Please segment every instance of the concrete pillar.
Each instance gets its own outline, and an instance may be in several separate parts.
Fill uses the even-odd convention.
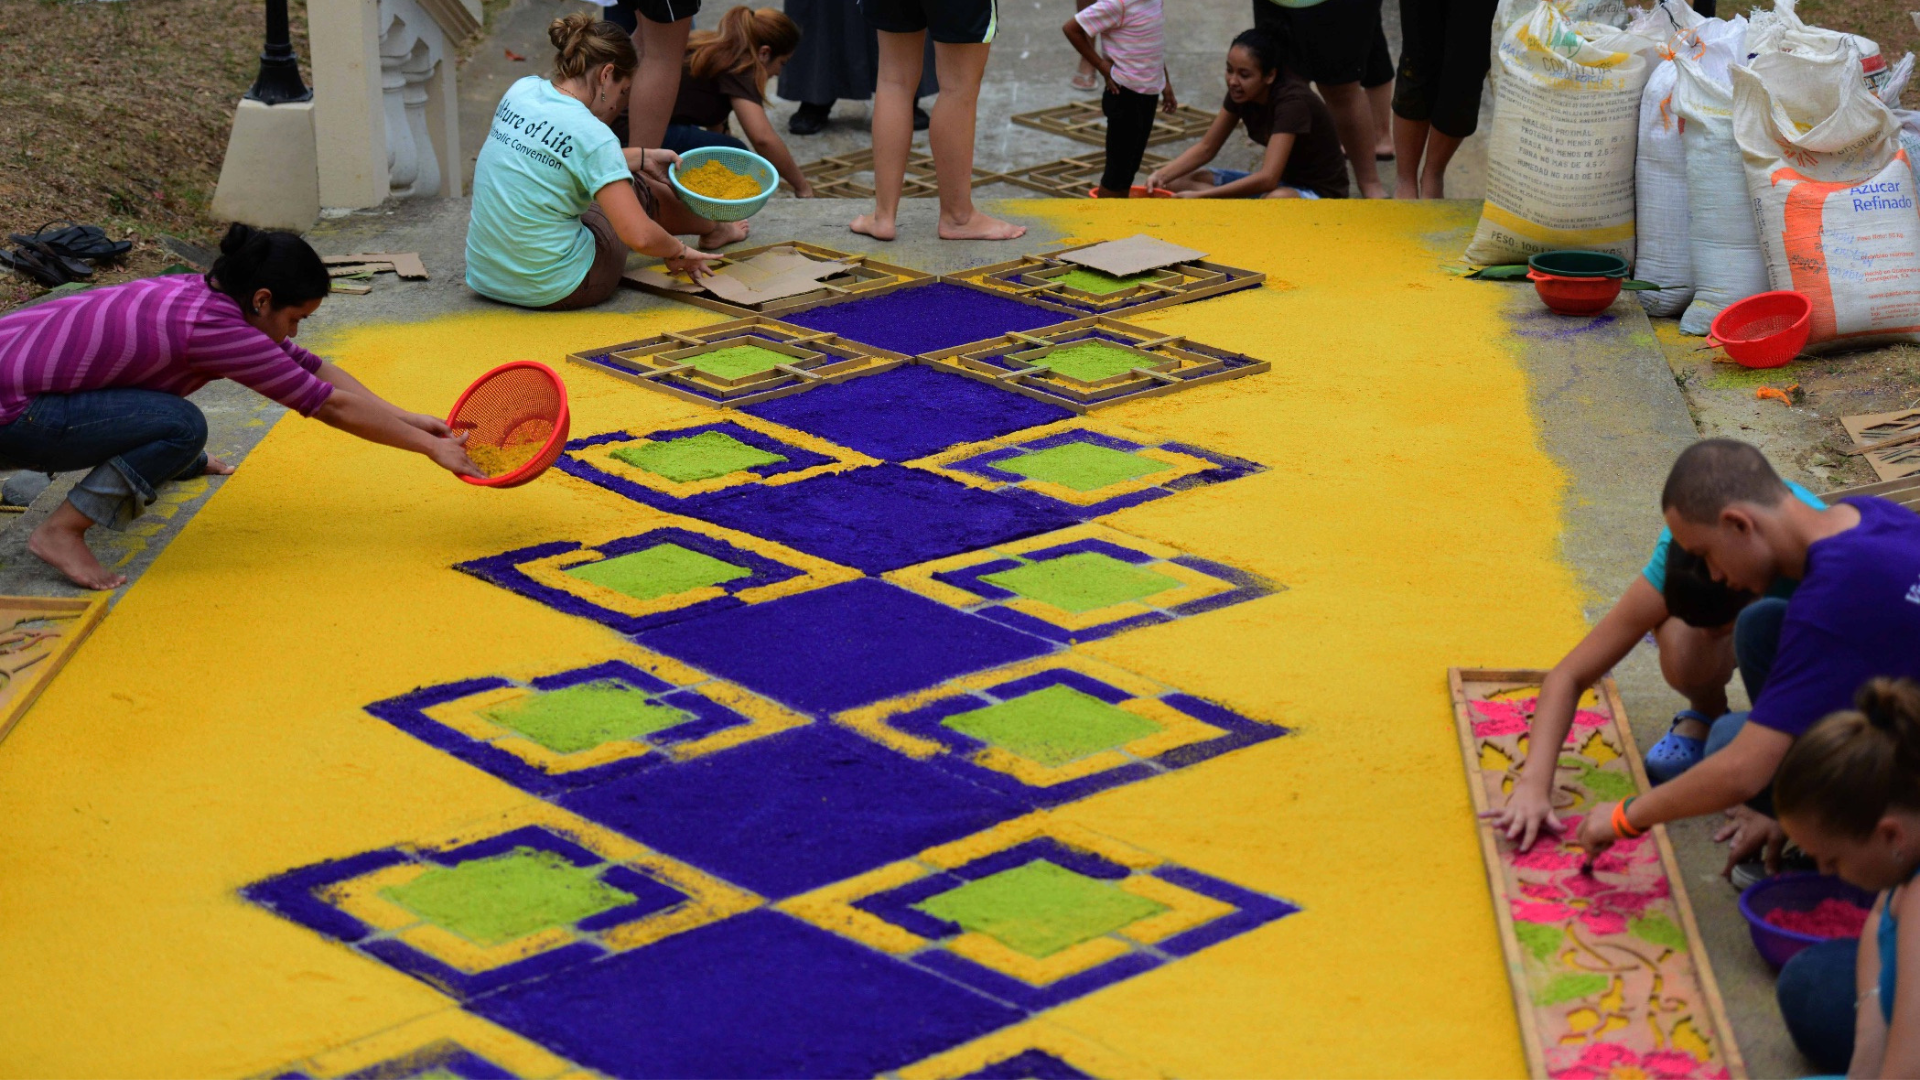
[[[242,222],[253,226],[305,232],[318,220],[320,206],[314,101],[272,105],[244,98],[239,103],[211,210],[216,219]]]
[[[386,120],[381,82],[379,0],[328,0],[307,5],[314,74],[314,118],[319,170],[319,195],[322,206],[355,208],[379,205],[389,196]]]

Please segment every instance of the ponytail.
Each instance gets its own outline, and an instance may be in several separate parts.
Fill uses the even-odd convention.
[[[220,254],[205,277],[208,287],[233,299],[245,316],[257,315],[252,298],[259,289],[269,290],[273,309],[302,304],[327,296],[331,290],[331,278],[319,255],[299,236],[291,232],[263,230],[237,223],[232,224],[219,246]]]
[[[638,66],[638,57],[629,34],[614,23],[600,19],[592,13],[577,12],[549,22],[548,38],[556,51],[553,70],[555,81],[564,81],[590,75],[606,65],[612,64],[616,80],[630,77]]]
[[[1245,48],[1258,64],[1263,74],[1274,73],[1278,79],[1286,74],[1282,60],[1282,43],[1276,35],[1268,30],[1256,28],[1244,31],[1235,37],[1229,48]]]
[[[756,89],[764,94],[768,73],[759,56],[759,49],[765,47],[774,58],[791,55],[798,47],[802,31],[790,17],[773,8],[752,9],[740,4],[724,12],[715,31],[695,31],[689,38],[685,70],[695,79],[710,79],[726,74],[753,72]]]
[[[1831,714],[1797,739],[1782,762],[1775,780],[1774,801],[1780,816],[1806,817],[1851,838],[1865,838],[1890,809],[1920,810],[1920,684],[1904,679],[1874,678],[1856,694],[1856,709]]]

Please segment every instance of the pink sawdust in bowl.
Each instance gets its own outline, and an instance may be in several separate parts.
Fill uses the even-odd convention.
[[[1824,939],[1843,938],[1858,938],[1863,931],[1870,910],[1846,900],[1829,898],[1822,901],[1811,909],[1802,911],[1780,908],[1767,912],[1764,918],[1769,924],[1794,932]]]

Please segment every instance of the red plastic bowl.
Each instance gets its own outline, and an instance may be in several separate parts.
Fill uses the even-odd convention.
[[[1778,909],[1809,911],[1828,899],[1840,899],[1870,910],[1875,900],[1874,895],[1832,876],[1804,872],[1778,875],[1755,883],[1741,893],[1738,900],[1739,911],[1748,921],[1754,946],[1776,971],[1801,950],[1828,939],[1787,929],[1765,921],[1767,914]]]
[[[1605,311],[1620,294],[1623,279],[1616,276],[1585,277],[1556,274],[1530,268],[1527,278],[1534,283],[1538,295],[1548,308],[1556,314],[1572,316],[1592,316]]]
[[[558,374],[545,365],[527,360],[502,365],[481,376],[461,395],[449,415],[448,424],[456,433],[466,432],[468,446],[522,445],[540,439],[540,450],[525,463],[505,473],[478,479],[464,476],[460,479],[477,486],[508,488],[529,482],[550,467],[558,458],[569,436],[570,416],[565,386]]]
[[[1728,306],[1712,321],[1707,339],[1708,344],[1722,347],[1730,358],[1742,366],[1759,369],[1774,368],[1787,364],[1805,347],[1810,331],[1811,300],[1793,289],[1756,294]]]

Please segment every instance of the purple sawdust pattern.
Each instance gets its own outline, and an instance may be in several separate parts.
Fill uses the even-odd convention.
[[[778,487],[755,485],[716,492],[686,500],[676,509],[687,516],[772,540],[807,553],[872,574],[1060,529],[1079,523],[1070,509],[1021,503],[923,471],[895,465],[883,465],[824,475]]]
[[[564,796],[559,802],[569,810],[689,864],[773,899],[794,895],[910,856],[926,848],[964,837],[1028,811],[1027,805],[877,746],[838,728],[816,723],[670,769],[637,773]]]
[[[871,346],[911,356],[992,338],[1011,331],[1032,329],[1064,322],[1063,313],[961,286],[938,282],[929,285],[907,288],[876,297],[837,304],[783,317],[785,322],[815,330],[828,331]]]
[[[897,462],[926,456],[955,445],[988,440],[1027,428],[1058,422],[1074,415],[1069,410],[1001,390],[977,381],[922,366],[907,367],[743,408],[744,412],[815,435],[883,460]]]

